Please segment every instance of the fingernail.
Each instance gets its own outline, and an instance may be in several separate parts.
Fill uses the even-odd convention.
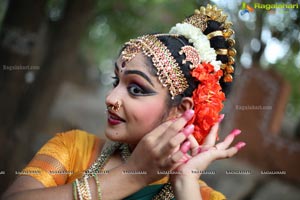
[[[225,114],[221,114],[219,117],[219,121],[217,122],[221,123],[225,116]]]
[[[188,151],[190,148],[190,141],[188,141],[184,143],[183,144],[180,149],[182,153],[184,153],[188,152]]]
[[[187,158],[185,158],[187,159],[183,162],[186,163],[191,159]]]
[[[198,147],[197,152],[197,154],[201,152],[202,150],[202,148],[200,147]]]
[[[240,142],[234,146],[239,150],[245,146],[246,146],[246,143],[244,142]]]
[[[239,129],[234,129],[230,134],[234,135],[234,137],[240,134],[241,132],[241,130]]]
[[[198,154],[201,153],[208,151],[208,149],[204,149],[199,147],[198,152]]]
[[[189,159],[185,156],[184,156],[178,161],[181,162],[186,163]]]
[[[191,124],[187,126],[183,129],[182,133],[183,131],[183,133],[187,138],[192,132],[193,134],[194,128],[194,126],[195,125]]]
[[[189,120],[193,117],[194,113],[194,110],[190,109],[190,110],[185,111],[184,115],[183,113],[184,118],[188,121]]]

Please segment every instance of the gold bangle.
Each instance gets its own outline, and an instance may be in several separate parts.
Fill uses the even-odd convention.
[[[102,200],[102,195],[100,186],[100,182],[98,177],[97,174],[94,174],[93,177],[96,183],[97,190],[98,196],[98,200]]]
[[[217,36],[223,36],[223,35],[222,31],[218,30],[219,31],[210,32],[212,33],[207,34],[207,38],[210,39]]]
[[[72,184],[73,192],[73,198],[74,200],[78,200],[77,191],[77,187],[76,182],[75,180]]]
[[[87,199],[90,200],[92,200],[91,191],[89,185],[87,176],[86,178],[85,176],[84,181],[85,187],[87,195]]]
[[[83,200],[81,189],[79,184],[79,180],[77,179],[75,180],[77,188],[77,189],[79,200]]]
[[[89,200],[93,199],[91,197],[91,193],[87,179],[87,177],[83,178],[82,177],[79,181],[79,192],[80,190],[79,194],[81,194],[78,196],[82,197],[83,200]]]
[[[217,55],[227,55],[228,53],[228,49],[217,49],[216,52]]]

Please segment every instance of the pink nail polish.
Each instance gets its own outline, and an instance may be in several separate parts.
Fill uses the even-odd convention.
[[[194,113],[194,110],[190,109],[190,110],[185,111],[184,115],[183,113],[184,118],[188,121],[189,120],[193,117]]]
[[[182,133],[183,131],[183,133],[187,138],[192,132],[193,134],[194,128],[194,126],[195,125],[191,124],[187,126],[183,129]]]
[[[246,146],[246,143],[244,142],[240,142],[234,146],[239,150],[245,146]]]
[[[200,147],[198,147],[197,152],[197,154],[201,152],[202,150],[202,148]]]
[[[188,158],[183,162],[186,163],[189,161],[189,158]]]
[[[234,135],[235,137],[241,133],[241,130],[239,129],[234,129],[230,134]]]
[[[200,148],[199,147],[198,154],[201,153],[208,151],[208,149],[204,149]]]
[[[190,141],[185,142],[183,145],[182,145],[180,149],[182,153],[184,153],[188,152],[188,151],[190,148]]]
[[[188,160],[188,158],[184,156],[185,157],[183,157],[178,161],[181,162],[186,163]]]
[[[221,114],[219,118],[219,121],[217,122],[221,123],[225,116],[225,114]]]

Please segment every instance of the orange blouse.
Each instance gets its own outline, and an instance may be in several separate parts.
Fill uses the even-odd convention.
[[[101,141],[95,135],[79,130],[73,130],[67,132],[58,134],[47,142],[37,153],[27,166],[23,169],[22,174],[30,176],[42,183],[46,187],[51,187],[73,182],[76,178],[80,178],[90,165],[95,161],[98,154],[99,154]],[[199,181],[200,189],[203,200],[220,200],[225,198],[222,194],[214,190],[208,186],[202,181]],[[164,178],[151,184],[163,184],[168,181],[168,177]]]

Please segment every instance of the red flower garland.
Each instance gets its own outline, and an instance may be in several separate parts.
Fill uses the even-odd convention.
[[[193,118],[189,122],[189,124],[194,124],[195,128],[193,134],[199,144],[202,144],[204,139],[208,134],[211,128],[214,124],[218,122],[219,118],[219,114],[223,107],[223,103],[222,103],[225,99],[225,95],[222,91],[222,89],[219,83],[219,78],[223,75],[223,71],[221,69],[214,73],[214,68],[211,64],[203,62],[193,69],[191,73],[192,77],[196,78],[200,82],[198,86],[194,91],[192,97],[194,101],[194,109],[195,113]]]

